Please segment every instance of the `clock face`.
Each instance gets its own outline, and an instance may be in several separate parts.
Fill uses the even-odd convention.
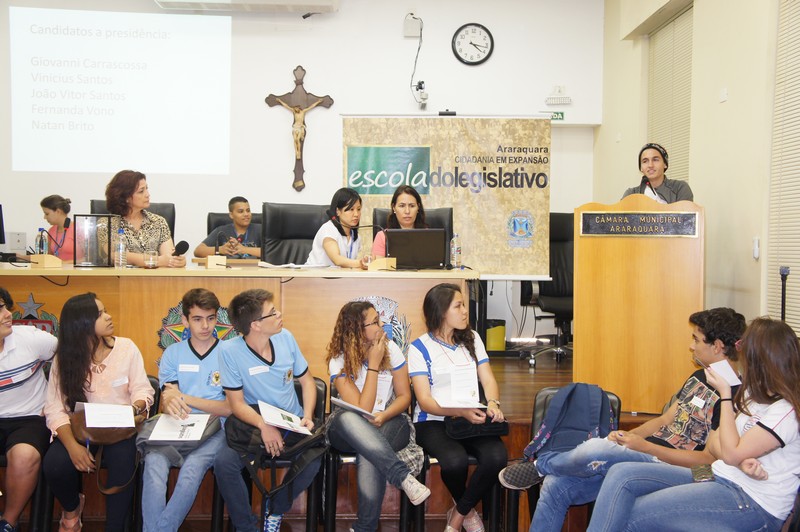
[[[463,63],[471,66],[480,64],[486,61],[492,55],[494,44],[492,33],[484,26],[476,23],[470,23],[462,26],[455,32],[452,42],[452,49],[455,56]]]

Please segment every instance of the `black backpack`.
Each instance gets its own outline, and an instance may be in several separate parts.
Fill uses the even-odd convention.
[[[607,394],[599,386],[583,383],[573,383],[563,387],[552,397],[541,426],[531,442],[525,447],[524,460],[533,461],[535,457],[548,452],[564,452],[572,449],[590,438],[604,437],[617,428],[617,423]]]
[[[225,429],[228,446],[236,452],[262,496],[262,516],[271,516],[271,502],[275,494],[287,488],[289,500],[293,500],[292,485],[297,476],[322,456],[327,451],[323,426],[317,427],[310,436],[290,431],[284,439],[284,448],[282,454],[274,458],[266,452],[259,429],[231,415],[225,422]],[[258,474],[258,469],[270,469],[271,490],[267,490]],[[278,468],[286,467],[286,462],[289,462],[287,471],[279,485],[276,474]],[[250,405],[254,410],[258,411],[258,405]]]

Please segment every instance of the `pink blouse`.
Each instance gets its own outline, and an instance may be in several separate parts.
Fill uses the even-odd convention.
[[[72,262],[74,257],[74,226],[72,225],[66,229],[64,233],[61,233],[61,238],[57,237],[58,229],[54,224],[48,230],[48,232],[52,238],[48,243],[49,253],[58,257],[63,261],[68,262]]]
[[[139,400],[145,401],[148,407],[153,404],[154,391],[145,372],[143,358],[137,346],[128,338],[116,337],[114,347],[100,366],[93,366],[89,376],[90,382],[89,389],[86,393],[87,402],[124,405],[130,405]],[[60,389],[58,370],[58,354],[54,360],[49,376],[44,411],[48,428],[54,433],[60,427],[69,423],[69,412],[65,405],[65,398]],[[102,366],[105,366],[100,373],[94,372]]]
[[[385,257],[386,253],[386,239],[384,231],[378,232],[373,240],[372,255],[376,257]]]

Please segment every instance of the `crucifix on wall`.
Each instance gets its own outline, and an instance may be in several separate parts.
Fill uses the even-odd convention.
[[[295,159],[294,176],[292,185],[295,190],[300,191],[305,187],[303,177],[304,173],[303,160],[303,148],[306,132],[305,118],[306,113],[319,106],[329,108],[333,105],[333,99],[329,96],[320,97],[306,91],[303,85],[303,79],[306,73],[305,69],[301,66],[297,66],[293,71],[295,79],[295,87],[293,91],[279,96],[271,94],[265,99],[266,104],[271,107],[279,105],[293,113],[292,133],[294,146]]]

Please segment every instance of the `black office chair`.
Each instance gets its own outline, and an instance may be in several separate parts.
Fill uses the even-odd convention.
[[[273,264],[286,264],[290,263],[301,264],[305,263],[312,248],[313,240],[318,230],[329,218],[326,213],[328,206],[324,205],[292,204],[285,204],[264,202],[262,208],[263,214],[262,218],[263,242],[261,260]]]
[[[545,353],[554,353],[558,363],[565,356],[572,353],[572,348],[568,346],[571,338],[571,324],[573,317],[574,240],[574,215],[570,213],[550,213],[550,274],[552,281],[539,281],[539,292],[536,302],[538,307],[543,311],[552,315],[557,330],[555,345],[534,351],[531,355],[530,363],[535,366],[536,357]],[[537,316],[536,320],[551,316]]]
[[[149,207],[145,210],[164,217],[169,227],[172,236],[174,241],[175,229],[176,210],[174,203],[151,203]],[[90,213],[93,214],[110,214],[109,213],[106,207],[106,200],[91,199],[90,202]]]
[[[222,213],[209,212],[207,215],[207,234],[209,234],[218,227],[232,223],[232,221],[228,212]],[[251,224],[262,224],[262,213],[252,213]],[[260,234],[258,242],[262,242],[262,237]]]
[[[446,251],[445,264],[450,264],[449,249],[449,243],[453,235],[453,207],[447,208],[437,208],[425,209],[426,222],[430,228],[440,228],[445,229],[446,244]],[[390,209],[384,208],[375,208],[373,211],[373,219],[372,224],[375,226],[380,226],[385,228]],[[380,230],[378,227],[373,227],[373,240]]]
[[[543,421],[548,407],[552,398],[561,387],[546,387],[538,391],[535,397],[532,413],[530,439],[533,440]],[[506,493],[506,530],[516,530],[519,516],[519,503],[520,491],[508,489]],[[541,484],[538,484],[527,490],[530,513],[533,517],[539,497]],[[616,420],[619,420],[621,409],[621,400],[614,392],[604,391],[607,395]]]

